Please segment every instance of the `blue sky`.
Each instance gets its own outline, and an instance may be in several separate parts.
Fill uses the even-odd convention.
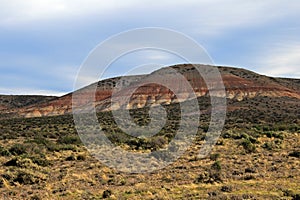
[[[80,66],[85,59],[96,46],[111,36],[130,29],[148,27],[160,27],[178,31],[192,38],[205,48],[213,60],[215,64],[245,68],[263,74],[272,76],[300,78],[300,2],[296,0],[284,1],[275,0],[253,1],[230,0],[158,1],[142,0],[138,1],[130,0],[117,1],[91,0],[82,1],[76,0],[0,0],[0,94],[44,94],[61,95],[73,90],[73,85]],[[130,69],[130,65],[136,65],[135,61],[138,57],[142,64],[143,56],[147,56],[147,63],[176,63],[176,59],[171,57],[163,61],[159,52],[148,51],[143,54],[137,54],[115,63],[107,74],[107,77],[121,75]]]

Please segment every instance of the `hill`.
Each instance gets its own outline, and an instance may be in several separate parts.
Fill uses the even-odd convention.
[[[11,110],[1,111],[0,126],[0,199],[202,199],[285,199],[296,200],[300,198],[300,144],[299,79],[292,79],[268,77],[243,69],[218,66],[225,86],[227,106],[226,120],[221,134],[209,155],[205,157],[198,157],[199,150],[206,142],[206,137],[211,137],[208,133],[211,115],[211,96],[201,78],[190,65],[177,65],[170,68],[164,68],[147,75],[114,78],[103,80],[76,91],[80,100],[79,109],[84,121],[89,122],[89,104],[94,103],[98,111],[96,115],[102,131],[115,147],[137,155],[148,154],[151,160],[148,167],[159,166],[165,154],[159,154],[158,150],[164,152],[180,132],[182,137],[189,137],[189,127],[196,127],[196,135],[188,149],[176,160],[163,168],[147,173],[122,173],[122,166],[128,164],[133,172],[141,169],[136,165],[145,161],[133,158],[127,163],[120,162],[124,158],[105,149],[105,156],[95,157],[101,145],[97,144],[95,149],[89,147],[87,143],[83,144],[75,126],[72,111],[72,93],[56,98],[37,102],[29,105],[11,106]],[[151,121],[150,108],[159,104],[164,108],[167,114],[165,125],[154,135],[147,137],[134,137],[123,130],[116,121],[112,111],[123,107],[127,108],[134,123],[141,126],[147,126]],[[173,79],[174,70],[181,73],[190,84],[197,95],[197,102],[201,112],[197,125],[193,124],[193,111],[186,116],[188,120],[182,124],[185,129],[180,129],[181,121],[181,105],[190,103],[196,100],[186,95],[186,89],[180,79]],[[147,84],[137,88],[128,103],[120,101],[111,103],[113,88],[120,80],[125,89],[114,93],[117,100],[127,96],[131,89],[148,80],[155,80],[163,74],[163,81],[172,85],[180,95],[176,95],[167,88],[155,83]],[[99,127],[86,128],[83,137],[90,133],[92,143],[102,139],[96,131]],[[119,163],[118,167],[107,167],[104,157]],[[89,97],[97,87],[95,101],[90,102]],[[140,127],[139,132],[147,135],[150,130]]]
[[[111,105],[110,99],[114,88],[122,80],[128,89],[113,95],[121,97],[125,95],[127,90],[138,85],[147,80],[155,79],[158,74],[162,74],[169,84],[176,84],[175,89],[180,93],[184,94],[186,89],[180,81],[171,76],[169,71],[175,70],[184,76],[185,80],[188,80],[197,97],[208,96],[208,89],[203,79],[193,66],[189,64],[177,65],[160,69],[148,75],[133,76],[123,77],[119,77],[103,80],[74,92],[80,96],[78,97],[83,111],[86,104],[94,103],[99,111],[105,111],[113,109],[117,109],[121,106],[125,106],[129,109],[141,108],[161,104],[171,104],[177,102],[185,101],[187,99],[178,99],[170,89],[158,84],[145,84],[138,88],[133,94],[128,105],[121,105],[117,104]],[[300,79],[277,78],[265,76],[240,68],[224,67],[218,66],[226,91],[226,95],[227,99],[239,101],[261,97],[281,98],[285,97],[293,99],[300,99]],[[72,98],[73,92],[58,98],[50,99],[42,103],[40,102],[16,109],[13,106],[9,113],[16,117],[31,117],[52,116],[68,114],[72,113]],[[89,98],[93,93],[96,88],[95,101],[91,102]],[[228,109],[231,110],[235,109],[235,106]],[[213,68],[216,66],[208,66]]]
[[[11,110],[28,106],[34,105],[56,99],[58,97],[53,96],[49,96],[33,95],[0,95],[0,112]]]

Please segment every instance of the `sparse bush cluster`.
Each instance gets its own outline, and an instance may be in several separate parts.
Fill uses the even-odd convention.
[[[274,132],[270,131],[269,131],[265,133],[268,138],[273,138],[271,137],[277,138],[283,140],[284,138],[283,134],[279,132],[279,133]]]
[[[58,144],[71,144],[78,145],[82,144],[82,143],[78,135],[64,135],[66,136],[59,137],[59,139],[57,141]]]
[[[241,144],[246,152],[247,153],[252,153],[256,151],[256,146],[252,143],[250,139],[246,139],[246,138],[242,140]]]
[[[139,150],[144,150],[149,149],[153,151],[157,150],[164,147],[168,142],[168,139],[163,136],[154,136],[156,137],[146,138],[135,138],[130,140],[126,142],[132,149]]]
[[[223,181],[222,174],[222,169],[221,162],[219,161],[215,161],[208,170],[208,171],[205,172],[200,174],[195,181],[197,183],[210,183],[221,182]]]
[[[0,146],[0,155],[3,156],[10,156],[11,154],[8,149],[4,148],[5,147]]]

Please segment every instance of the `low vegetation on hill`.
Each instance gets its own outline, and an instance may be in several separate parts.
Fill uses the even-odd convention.
[[[0,120],[0,199],[7,199],[293,199],[300,199],[300,146],[300,132],[299,113],[297,109],[299,104],[297,99],[283,97],[279,98],[260,97],[241,101],[228,100],[229,108],[227,115],[225,127],[212,152],[205,158],[199,159],[197,155],[203,143],[210,118],[209,109],[210,99],[204,97],[197,100],[202,111],[197,136],[193,144],[186,153],[175,162],[165,168],[151,173],[137,174],[127,174],[108,167],[90,155],[77,134],[73,120],[72,115],[35,118],[19,118]],[[163,129],[155,136],[148,138],[136,138],[128,136],[118,128],[110,112],[103,112],[97,114],[100,123],[108,138],[117,145],[128,151],[139,152],[151,152],[165,147],[177,132],[180,113],[179,104],[173,104],[165,107],[168,113],[168,119]],[[149,123],[148,108],[130,110],[133,120],[140,125],[145,125]]]

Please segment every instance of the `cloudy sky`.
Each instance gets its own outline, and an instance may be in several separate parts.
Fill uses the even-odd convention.
[[[160,1],[146,0],[121,0],[117,1],[91,0],[82,1],[78,0],[0,0],[0,94],[44,94],[61,95],[73,90],[74,81],[81,65],[92,50],[100,43],[112,36],[127,30],[146,27],[159,27],[178,31],[190,37],[200,44],[208,53],[215,64],[245,68],[263,74],[272,76],[300,78],[300,2],[296,0],[285,1],[273,0],[255,0],[251,1],[231,0]],[[130,69],[130,65],[137,65],[132,61],[140,58],[139,64],[143,64],[143,56],[147,57],[147,63],[176,63],[176,59],[163,53],[148,51],[129,56],[121,62],[116,62],[108,73],[107,77],[121,75]]]

